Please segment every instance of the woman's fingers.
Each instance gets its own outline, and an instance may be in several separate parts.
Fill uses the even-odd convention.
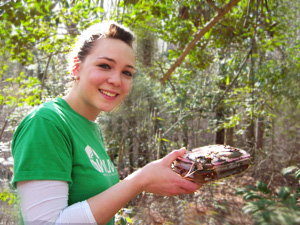
[[[184,194],[192,194],[198,190],[200,187],[201,189],[201,185],[192,184],[192,186],[180,186],[182,185],[178,186],[176,185],[172,187],[168,187],[170,188],[165,190],[167,191],[161,194],[163,195],[170,196],[172,196]]]
[[[173,151],[163,158],[163,160],[164,160],[166,164],[171,166],[174,160],[175,160],[179,157],[183,155],[186,151],[186,148],[182,148],[178,150],[175,150]]]
[[[202,186],[200,185],[199,185],[191,181],[187,180],[176,173],[174,171],[175,175],[179,178],[175,178],[178,179],[178,185],[179,187],[184,189],[189,192],[194,192],[200,188]]]
[[[170,196],[184,194],[189,194],[193,193],[201,187],[201,186],[185,179],[181,176],[172,170],[171,166],[174,160],[181,156],[186,152],[186,148],[181,148],[181,149],[173,151],[163,158],[154,162],[150,163],[144,167],[135,175],[140,176],[138,180],[142,183],[142,187],[143,191],[154,193],[156,194]]]

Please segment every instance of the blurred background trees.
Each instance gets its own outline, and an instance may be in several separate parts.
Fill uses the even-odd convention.
[[[98,122],[103,127],[108,153],[123,177],[134,170],[157,158],[162,157],[172,150],[184,146],[189,149],[210,144],[228,144],[248,150],[253,156],[252,176],[267,183],[269,189],[278,179],[282,181],[281,169],[290,166],[299,166],[300,134],[299,86],[300,82],[300,5],[298,0],[240,0],[210,29],[195,44],[167,80],[161,80],[194,39],[195,34],[206,27],[230,0],[221,0],[143,1],[139,0],[97,1],[89,0],[55,1],[13,0],[0,3],[0,46],[0,121],[1,163],[11,161],[9,150],[13,131],[23,117],[32,107],[57,96],[62,96],[69,78],[66,56],[77,35],[86,27],[102,20],[111,19],[130,27],[137,36],[136,49],[137,69],[134,80],[134,88],[124,103],[113,112],[100,115]]]

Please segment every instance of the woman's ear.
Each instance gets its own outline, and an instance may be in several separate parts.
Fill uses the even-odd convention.
[[[73,65],[72,70],[73,78],[74,76],[75,80],[79,79],[78,73],[80,64],[80,60],[76,57],[74,57]]]

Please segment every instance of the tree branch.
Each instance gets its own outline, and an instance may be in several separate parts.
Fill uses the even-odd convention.
[[[8,120],[6,119],[3,126],[2,127],[0,134],[0,141],[1,139],[3,134],[6,126],[7,126],[8,122]]]
[[[220,97],[218,101],[214,106],[212,109],[213,112],[214,110],[223,99],[226,94],[231,88],[236,81],[242,70],[248,60],[249,57],[252,51],[252,46],[251,44],[250,50],[248,52],[244,61],[239,69],[238,73],[237,74],[230,85],[227,88],[224,92],[222,96]]]
[[[41,87],[40,100],[42,100],[42,92],[45,84],[45,80],[47,75],[47,71],[49,66],[50,61],[52,57],[52,52],[48,57],[48,58],[47,62],[46,67],[43,74]]]
[[[213,106],[212,111],[214,111],[214,110],[223,99],[227,92],[231,89],[233,85],[236,81],[242,70],[249,58],[249,57],[252,53],[253,48],[255,40],[256,32],[256,28],[254,31],[254,34],[251,41],[251,45],[244,61],[239,69],[239,70],[237,74],[234,78],[230,85],[227,88],[224,92],[222,96],[219,99],[217,103]]]
[[[241,0],[231,0],[230,2],[221,9],[219,9],[218,14],[208,22],[202,30],[198,30],[195,34],[193,39],[186,47],[182,53],[171,67],[164,75],[161,79],[161,83],[164,84],[166,83],[166,79],[167,81],[171,75],[175,70],[183,61],[189,52],[195,45],[204,35],[207,32],[217,23],[221,20],[226,13],[240,1]]]
[[[212,0],[206,0],[211,7],[216,11],[219,12],[220,10],[214,3]]]
[[[176,127],[178,123],[179,123],[188,116],[192,114],[190,113],[188,113],[184,115],[175,122],[167,131],[163,133],[164,136],[168,134],[174,127],[175,129],[175,125]]]

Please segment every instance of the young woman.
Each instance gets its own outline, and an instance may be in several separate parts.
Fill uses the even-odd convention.
[[[138,170],[120,182],[118,174],[108,156],[104,147],[102,135],[98,125],[94,122],[101,111],[110,112],[122,102],[131,89],[135,67],[135,59],[133,47],[134,36],[128,29],[114,22],[107,22],[94,25],[81,34],[71,54],[71,73],[74,77],[74,83],[67,96],[42,104],[25,118],[18,127],[13,138],[12,148],[15,164],[12,184],[16,187],[21,198],[21,208],[23,223],[29,224],[114,224],[114,215],[129,201],[143,191],[169,196],[195,192],[199,186],[182,178],[171,170],[171,165],[173,161],[184,153],[185,149],[175,150],[162,159],[153,162]]]

